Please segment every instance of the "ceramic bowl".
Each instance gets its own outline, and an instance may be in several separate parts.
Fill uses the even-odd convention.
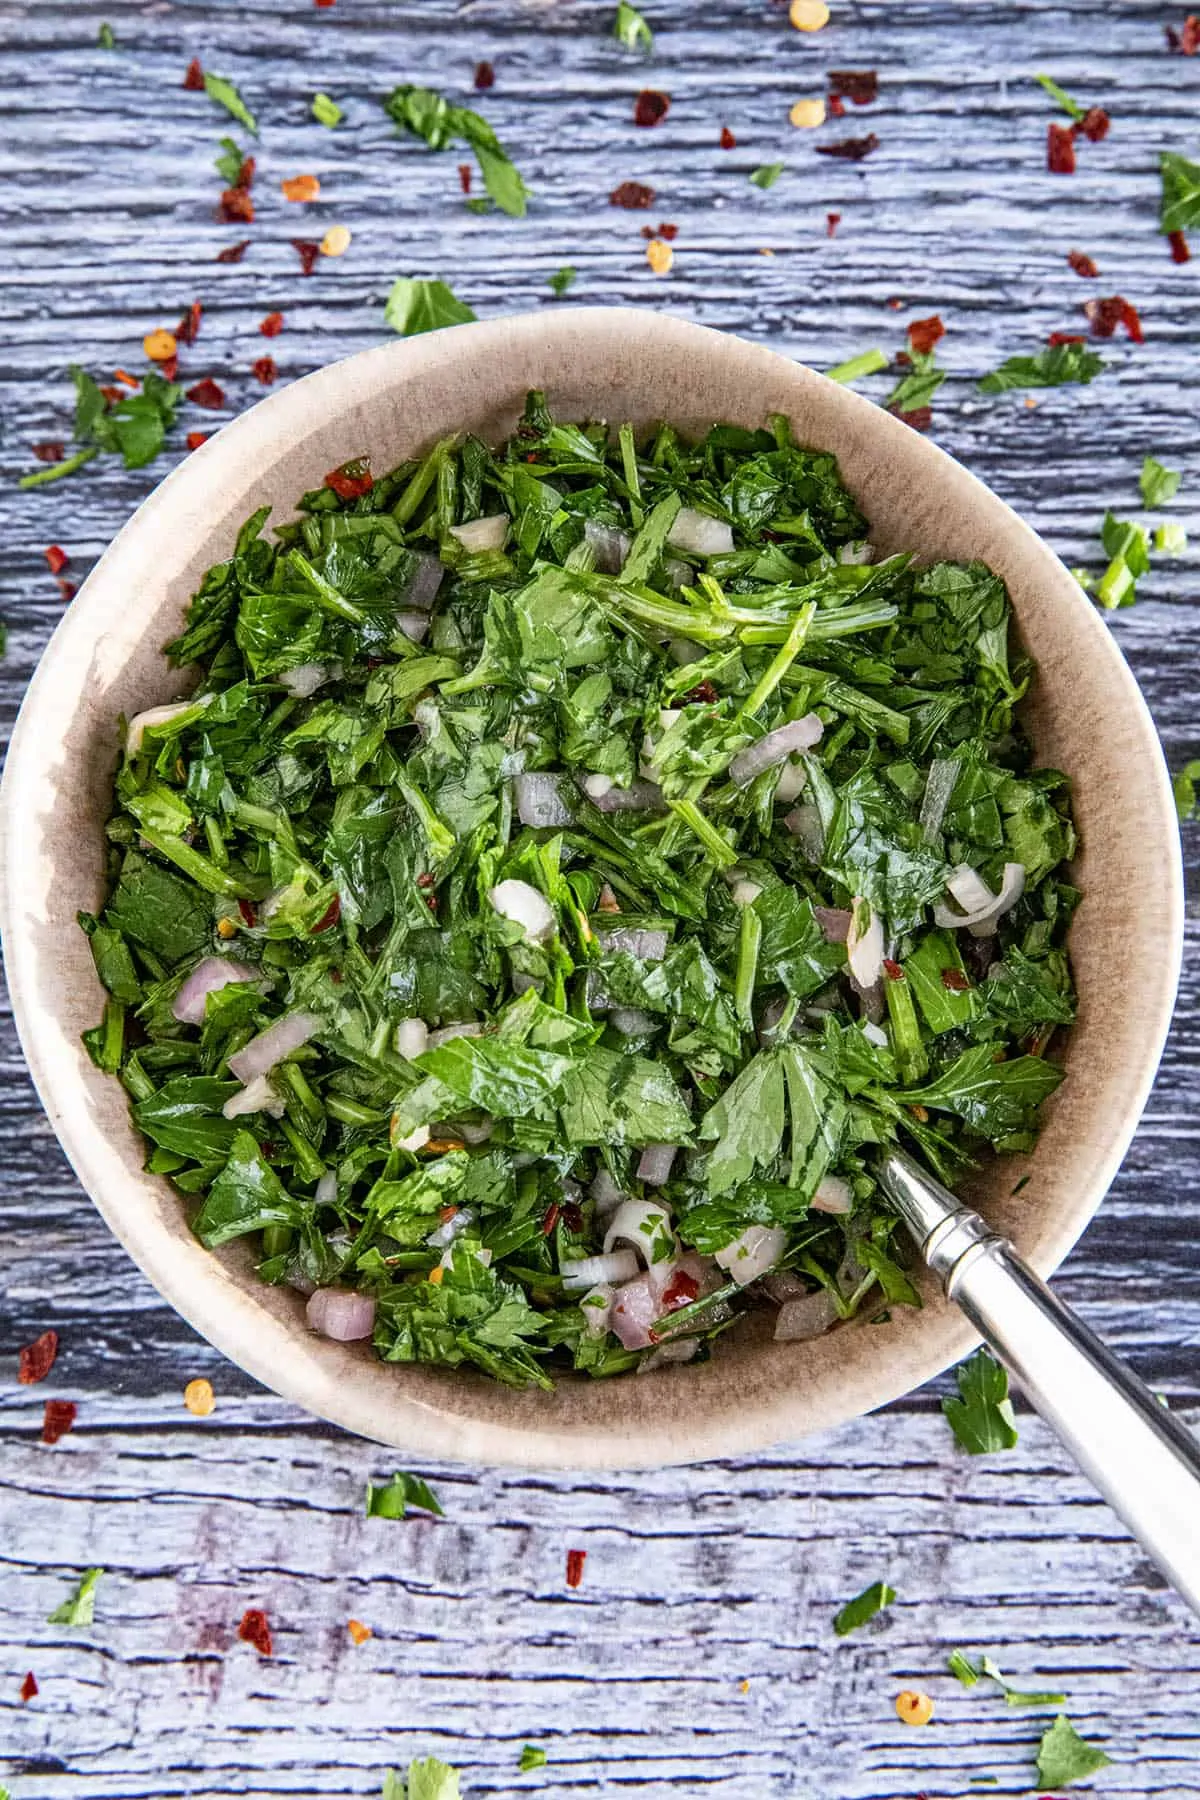
[[[264,503],[279,521],[329,469],[365,452],[385,470],[457,427],[499,442],[515,427],[527,388],[542,387],[560,418],[671,423],[697,436],[718,419],[756,426],[783,410],[801,442],[835,452],[880,551],[986,561],[1006,579],[1038,676],[1027,714],[1040,760],[1072,774],[1081,844],[1076,878],[1085,895],[1070,937],[1081,1010],[1066,1051],[1067,1073],[1033,1157],[996,1162],[972,1183],[972,1197],[1045,1276],[1054,1271],[1098,1206],[1132,1136],[1158,1063],[1176,988],[1183,908],[1178,839],[1166,772],[1148,709],[1104,622],[1053,553],[997,497],[930,442],[853,392],[760,346],[647,311],[557,308],[386,345],[326,368],[272,395],[224,429],[164,481],[119,535],[68,609],[31,684],[11,746],[3,792],[3,932],[18,1029],[38,1091],[70,1161],[109,1225],[168,1302],[233,1361],[308,1411],[420,1457],[538,1466],[632,1467],[735,1454],[836,1424],[911,1391],[971,1348],[972,1329],[928,1288],[925,1310],[896,1309],[886,1327],[847,1327],[812,1343],[774,1344],[768,1318],[748,1319],[720,1342],[710,1363],[619,1380],[561,1379],[554,1394],[512,1391],[472,1373],[379,1364],[364,1346],[344,1347],[309,1333],[299,1296],[259,1285],[244,1247],[212,1255],[189,1234],[184,1201],[147,1172],[121,1087],[90,1065],[79,1034],[97,1020],[103,999],[75,913],[102,900],[103,837],[119,716],[177,696],[183,685],[161,655],[205,569],[229,555],[239,524]]]

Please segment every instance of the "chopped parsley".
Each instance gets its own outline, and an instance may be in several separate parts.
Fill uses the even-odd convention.
[[[365,1508],[367,1516],[394,1519],[404,1519],[408,1507],[412,1506],[437,1516],[444,1516],[443,1510],[431,1488],[420,1478],[407,1472],[397,1471],[390,1482],[378,1486],[368,1482]]]
[[[826,371],[827,378],[846,384],[875,373],[887,368],[889,359],[886,353],[880,348],[874,348],[849,359]]]
[[[1143,503],[1149,510],[1156,510],[1177,494],[1181,480],[1180,472],[1168,469],[1153,456],[1146,455],[1139,478],[1139,487]]]
[[[258,136],[258,127],[255,117],[243,99],[236,85],[226,78],[206,72],[203,76],[204,90],[208,97],[226,110],[253,134]]]
[[[1085,116],[1085,109],[1055,81],[1047,74],[1037,73],[1034,78],[1043,89],[1061,108],[1071,119],[1077,122],[1082,121]]]
[[[1160,231],[1166,235],[1200,226],[1200,164],[1173,152],[1161,152],[1159,157],[1161,180]]]
[[[1065,938],[1077,895],[1063,875],[1075,842],[1064,775],[1037,767],[1018,710],[1033,671],[1013,633],[1004,583],[984,566],[871,557],[868,526],[829,454],[797,445],[782,417],[755,431],[718,423],[695,445],[674,432],[556,421],[534,392],[512,439],[498,448],[451,434],[387,473],[354,459],[329,473],[270,538],[260,510],[201,583],[170,661],[195,672],[191,701],[132,723],[107,830],[112,881],[104,906],[82,920],[108,1004],[87,1050],[125,1085],[155,1173],[170,1177],[206,1246],[245,1240],[263,1281],[307,1294],[314,1328],[348,1302],[383,1360],[472,1367],[504,1383],[549,1388],[563,1371],[603,1377],[634,1370],[663,1337],[705,1357],[744,1309],[743,1283],[775,1266],[826,1298],[832,1316],[920,1301],[873,1172],[880,1145],[904,1141],[950,1183],[992,1150],[1027,1149],[1061,1071],[1038,1047],[1075,1012]],[[433,328],[458,304],[441,284],[401,282],[388,309],[398,329]],[[964,872],[1010,902],[978,949],[946,884]],[[429,1500],[400,1475],[371,1491],[376,1516]],[[964,1372],[967,1413],[982,1406]]]
[[[1119,520],[1110,510],[1105,516],[1101,530],[1102,545],[1110,560],[1097,586],[1097,598],[1106,609],[1113,609],[1133,604],[1136,599],[1136,580],[1150,570],[1150,539],[1146,528],[1135,522]]]
[[[453,325],[475,321],[474,310],[458,299],[447,284],[437,279],[399,278],[393,285],[385,305],[385,322],[402,336],[415,335]]]
[[[311,104],[311,112],[317,122],[331,129],[336,127],[344,116],[342,108],[326,93],[318,92],[313,97]]]
[[[98,446],[86,447],[57,463],[48,465],[21,478],[18,484],[20,488],[27,489],[42,486],[72,475],[94,458],[99,453]]]
[[[777,181],[785,168],[785,164],[782,160],[769,164],[763,165],[756,169],[750,174],[749,179],[752,184],[764,190],[771,188]]]
[[[102,1568],[88,1568],[71,1595],[48,1616],[48,1623],[79,1627],[90,1626],[94,1621],[95,1593],[98,1582],[105,1572]]]
[[[1090,383],[1106,366],[1102,357],[1083,343],[1066,343],[1048,346],[1031,355],[1015,355],[1008,358],[999,368],[984,376],[977,384],[981,392],[992,394],[1014,389],[1047,387],[1078,383]]]
[[[488,196],[501,210],[515,217],[525,216],[528,194],[525,184],[487,121],[474,110],[453,104],[433,90],[417,86],[405,85],[395,88],[385,102],[385,109],[398,127],[422,138],[431,149],[440,150],[459,140],[466,143],[475,154]]]
[[[520,1772],[528,1772],[545,1766],[548,1760],[546,1750],[532,1744],[525,1744],[521,1750],[518,1762],[518,1768]]]
[[[860,1628],[896,1600],[896,1591],[883,1581],[877,1581],[842,1607],[834,1617],[833,1628],[838,1637],[843,1637]]]
[[[981,1670],[976,1669],[964,1652],[956,1649],[949,1653],[947,1660],[949,1670],[963,1686],[971,1688],[977,1685],[981,1677]]]
[[[942,1400],[942,1410],[960,1444],[972,1455],[1014,1448],[1019,1439],[1011,1402],[1008,1396],[1008,1374],[986,1348],[982,1348],[955,1371],[959,1397],[947,1397]],[[994,1066],[997,1071],[1017,1066],[1009,1063]],[[1031,1057],[1019,1060],[1037,1064],[1038,1059]],[[1026,999],[1025,1005],[1037,1003]]]
[[[215,168],[228,189],[236,187],[240,179],[246,158],[244,152],[231,137],[225,136],[220,141],[219,153],[215,160]]]
[[[105,50],[112,50],[116,48],[116,38],[111,24],[102,21],[98,29],[97,40],[98,46]]]
[[[935,352],[931,350],[924,352],[909,350],[908,354],[910,366],[884,402],[886,410],[899,414],[912,413],[930,405],[935,394],[946,378],[946,371],[936,366]]]
[[[577,272],[575,268],[570,266],[563,266],[547,278],[547,284],[557,298],[563,296],[577,279]]]
[[[1111,1763],[1111,1758],[1081,1737],[1064,1714],[1060,1714],[1043,1735],[1037,1754],[1039,1786],[1046,1790],[1060,1788],[1084,1779]]]
[[[984,1655],[976,1668],[962,1651],[954,1650],[948,1657],[948,1668],[964,1686],[973,1687],[984,1677],[1001,1687],[1009,1707],[1019,1707],[1064,1704],[1065,1697],[1062,1693],[1038,1691],[1027,1692],[1016,1689],[1007,1680],[991,1657]]]
[[[1186,763],[1173,777],[1173,789],[1176,807],[1180,822],[1188,822],[1196,817],[1198,801],[1196,784],[1200,781],[1200,759]]]
[[[459,1777],[454,1769],[435,1758],[411,1761],[406,1778],[393,1770],[385,1776],[381,1800],[462,1800]]]
[[[625,48],[649,54],[653,48],[653,33],[642,13],[628,0],[619,0],[614,25],[614,36]]]

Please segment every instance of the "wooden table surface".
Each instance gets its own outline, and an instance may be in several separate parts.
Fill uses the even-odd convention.
[[[383,339],[383,296],[399,274],[445,277],[482,317],[552,304],[547,275],[572,264],[577,300],[668,308],[824,366],[874,344],[899,350],[906,321],[938,310],[948,326],[934,435],[1028,517],[1071,564],[1094,561],[1104,507],[1133,511],[1145,452],[1185,472],[1175,516],[1199,525],[1200,259],[1176,267],[1155,228],[1158,148],[1200,155],[1200,60],[1168,53],[1162,26],[1175,12],[1144,0],[834,2],[828,30],[802,36],[772,0],[648,0],[657,52],[647,63],[612,42],[610,0],[339,0],[332,10],[260,0],[42,0],[2,9],[0,488],[9,637],[0,686],[6,725],[63,606],[41,552],[59,542],[78,579],[181,450],[183,431],[220,422],[186,407],[169,457],[132,475],[104,458],[74,480],[22,494],[32,441],[70,436],[68,366],[142,368],[141,336],[200,299],[205,320],[184,372],[221,382],[232,414],[260,396],[249,364],[270,348],[284,380]],[[17,1800],[377,1794],[385,1767],[433,1752],[461,1765],[469,1793],[843,1800],[1029,1793],[1042,1716],[1010,1709],[944,1674],[950,1647],[986,1650],[1025,1685],[1066,1689],[1074,1722],[1115,1758],[1097,1785],[1113,1795],[1200,1795],[1200,1640],[1194,1623],[1036,1421],[1011,1454],[974,1460],[955,1449],[932,1390],[822,1438],[729,1462],[615,1479],[429,1467],[446,1520],[365,1521],[363,1485],[389,1458],[266,1395],[193,1335],[134,1271],[75,1182],[38,1108],[7,1020],[2,1043],[0,1220],[0,1776]],[[1178,1406],[1200,1402],[1197,960],[1193,949],[1164,1066],[1125,1169],[1058,1286]],[[497,85],[480,103],[534,190],[525,221],[463,210],[454,154],[396,140],[378,100],[398,80],[426,82],[468,102],[480,57],[494,60]],[[1174,766],[1199,752],[1200,617],[1193,556],[1162,565],[1111,627],[1141,681]],[[984,399],[973,378],[1056,329],[1079,329],[1087,294],[1125,293],[1143,312],[1145,345],[1113,341],[1108,372],[1090,387]],[[260,119],[258,221],[244,232],[214,223],[216,141],[233,122],[179,84],[189,57],[237,80]],[[1030,77],[1041,68],[1114,115],[1108,139],[1082,145],[1074,178],[1044,172],[1049,101]],[[830,68],[878,68],[879,102],[813,134],[788,127],[791,101],[823,90]],[[832,1608],[885,1574],[901,1598],[874,1630],[837,1642]],[[45,1621],[85,1565],[105,1566],[94,1628],[72,1631]],[[41,1389],[15,1385],[16,1348],[50,1325],[63,1336],[59,1364]],[[318,237],[334,221],[353,228],[350,252],[303,279],[289,237]],[[645,219],[678,223],[674,274],[651,274],[639,230]],[[631,125],[631,97],[647,82],[672,94],[671,115],[653,132]],[[47,1395],[79,1403],[78,1427],[53,1449],[38,1440]],[[903,1686],[927,1688],[939,1710],[927,1730],[901,1726],[891,1702]],[[235,1634],[247,1605],[269,1611],[276,1655],[265,1662]],[[814,145],[873,130],[881,147],[861,164],[818,157]],[[649,215],[610,208],[608,190],[633,177],[659,190]],[[301,210],[278,197],[281,176],[319,174],[321,203]],[[211,1419],[189,1417],[180,1390],[205,1373],[219,1396]],[[322,88],[346,108],[336,132],[312,122],[308,102]],[[583,1586],[565,1589],[566,1548],[588,1550]],[[1064,260],[1075,247],[1097,259],[1100,280],[1081,281]],[[244,234],[253,242],[241,265],[217,265],[216,250]],[[549,1750],[545,1770],[515,1773],[525,1740]],[[768,192],[746,176],[776,158],[787,168]],[[254,327],[275,308],[287,327],[269,346]],[[361,1649],[345,1633],[352,1615],[374,1630]],[[116,50],[96,46],[102,18],[114,26]]]

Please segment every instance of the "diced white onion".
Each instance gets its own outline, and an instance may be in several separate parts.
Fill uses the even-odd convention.
[[[304,699],[309,697],[330,679],[330,671],[326,664],[310,662],[282,672],[277,677],[278,682],[293,695],[298,698]]]
[[[731,897],[734,903],[739,906],[749,906],[763,891],[761,884],[744,878],[735,882],[731,889]]]
[[[708,556],[730,553],[734,547],[732,528],[727,522],[687,506],[680,508],[667,537],[667,544],[690,555]]]
[[[847,1180],[837,1175],[826,1174],[812,1196],[811,1206],[816,1210],[830,1214],[840,1215],[849,1213],[853,1206],[853,1189]]]
[[[786,1233],[782,1228],[774,1226],[751,1225],[729,1244],[715,1253],[715,1259],[740,1286],[746,1286],[767,1272],[778,1261],[786,1246]]]
[[[468,551],[474,553],[502,549],[506,539],[510,521],[507,514],[497,514],[476,519],[465,524],[449,527],[449,533]]]
[[[848,966],[856,982],[865,990],[872,988],[879,980],[882,973],[885,947],[882,923],[875,909],[860,897],[856,897],[846,940]],[[860,923],[865,913],[866,925]]]
[[[319,1179],[316,1185],[314,1196],[315,1203],[319,1205],[331,1205],[336,1202],[338,1195],[338,1188],[337,1177],[334,1171],[326,1170]]]
[[[635,780],[628,788],[611,784],[602,788],[589,787],[589,783],[604,781],[605,777],[588,776],[580,784],[598,810],[604,813],[647,811],[660,810],[664,804],[661,787],[649,780]]]
[[[850,542],[839,548],[837,559],[840,564],[871,564],[874,560],[874,549],[869,541]]]
[[[787,804],[797,799],[804,790],[807,782],[807,776],[803,765],[789,759],[782,766],[773,797],[775,804]]]
[[[610,792],[615,785],[614,777],[601,773],[589,773],[581,778],[579,784],[588,798],[597,802]]]
[[[431,1128],[429,1124],[423,1124],[416,1127],[407,1136],[395,1140],[393,1147],[414,1154],[425,1146],[431,1139]]]
[[[1022,896],[1026,877],[1024,865],[1019,862],[1009,862],[1004,865],[1003,881],[999,894],[995,895],[974,870],[965,865],[957,867],[947,881],[947,887],[964,911],[957,912],[941,903],[934,905],[934,919],[939,927],[952,929],[967,928],[973,936],[980,938],[993,935],[998,921]]]
[[[376,1303],[372,1296],[334,1288],[319,1288],[310,1295],[306,1307],[306,1318],[311,1329],[323,1336],[341,1342],[357,1341],[369,1337],[374,1329]]]
[[[652,1263],[654,1250],[664,1242],[672,1240],[669,1215],[665,1207],[650,1201],[629,1199],[622,1202],[611,1219],[604,1238],[604,1253],[609,1253],[619,1242],[631,1245],[647,1267]]]
[[[419,643],[423,641],[430,629],[430,616],[425,612],[413,609],[398,612],[396,616],[399,630],[410,641]]]
[[[960,758],[934,758],[929,767],[919,818],[924,843],[931,844],[941,831],[945,814],[957,780],[960,767]]]
[[[813,747],[823,734],[824,725],[819,716],[812,712],[778,727],[733,757],[729,765],[729,775],[739,785],[744,786],[766,770],[775,766],[793,754]]]
[[[488,1141],[495,1131],[495,1119],[488,1118],[475,1124],[456,1120],[451,1134],[460,1138],[467,1144],[477,1145]]]
[[[394,1040],[396,1053],[406,1060],[413,1060],[423,1054],[429,1046],[429,1032],[426,1023],[418,1018],[409,1018],[401,1021],[396,1027]]]
[[[228,1120],[238,1117],[261,1112],[276,1118],[282,1117],[285,1111],[285,1100],[276,1092],[267,1075],[259,1075],[249,1082],[225,1102],[222,1108],[222,1115]]]
[[[564,1289],[569,1292],[586,1290],[599,1283],[614,1287],[638,1275],[639,1266],[637,1258],[632,1249],[624,1248],[600,1255],[595,1255],[564,1263],[561,1270]]]
[[[878,1048],[887,1048],[889,1043],[887,1033],[878,1025],[867,1019],[862,1023],[860,1028],[864,1037],[874,1046]]]
[[[660,1186],[669,1179],[673,1163],[678,1151],[678,1146],[662,1143],[649,1145],[643,1150],[637,1166],[636,1173],[638,1179],[652,1186]]]
[[[453,1215],[428,1235],[425,1241],[427,1245],[434,1248],[443,1249],[453,1243],[455,1239],[474,1222],[475,1215],[470,1208],[460,1207]]]
[[[793,809],[785,815],[783,822],[788,831],[797,838],[807,859],[814,864],[819,863],[824,853],[825,834],[818,808],[813,803],[805,803]]]
[[[518,773],[513,782],[518,814],[522,823],[533,828],[557,827],[572,824],[573,815],[562,799],[559,774],[547,771]]]
[[[257,1076],[267,1074],[279,1063],[308,1041],[321,1026],[321,1018],[313,1013],[298,1011],[285,1015],[249,1041],[244,1047],[228,1059],[231,1072],[240,1080],[248,1084]]]
[[[588,1337],[596,1338],[604,1336],[608,1331],[610,1313],[615,1290],[607,1283],[596,1283],[583,1297],[579,1304],[584,1321],[585,1332]]]
[[[598,1214],[602,1215],[612,1211],[628,1197],[615,1181],[607,1169],[602,1167],[597,1173],[589,1187],[589,1194]]]
[[[174,703],[169,703],[147,709],[134,715],[128,722],[125,747],[126,757],[133,757],[140,748],[147,729],[171,723],[176,718],[188,712],[194,707],[207,702],[213,696],[204,694]]]
[[[542,893],[524,880],[511,878],[501,882],[489,890],[488,898],[495,911],[520,927],[527,937],[535,941],[544,941],[553,936],[556,922],[554,912]]]
[[[632,540],[625,531],[590,517],[585,523],[584,539],[593,552],[594,568],[600,573],[614,575],[620,572],[630,547]]]
[[[803,1341],[823,1335],[838,1318],[838,1309],[828,1290],[822,1289],[817,1292],[788,1302],[781,1307],[776,1322],[774,1337],[778,1342]]]
[[[260,976],[262,971],[230,958],[206,957],[199,962],[181,985],[172,1004],[172,1015],[181,1023],[198,1026],[203,1024],[206,1016],[206,1000],[209,993],[218,992],[231,983],[256,981]]]
[[[484,1028],[481,1022],[473,1021],[464,1021],[451,1024],[429,1033],[426,1048],[431,1051],[457,1038],[466,1037],[477,1037],[481,1035]]]

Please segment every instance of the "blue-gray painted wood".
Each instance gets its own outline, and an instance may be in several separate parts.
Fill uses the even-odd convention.
[[[1071,564],[1095,559],[1103,508],[1133,511],[1145,452],[1186,471],[1175,515],[1196,525],[1200,260],[1177,268],[1155,230],[1157,149],[1200,153],[1200,61],[1166,54],[1163,6],[1102,0],[838,5],[826,33],[801,37],[772,0],[648,0],[658,48],[647,64],[611,43],[609,0],[341,0],[330,10],[246,0],[160,5],[43,0],[0,9],[6,126],[0,146],[0,478],[9,647],[0,682],[6,723],[62,606],[41,550],[61,542],[78,579],[160,473],[96,464],[76,481],[20,495],[33,440],[69,437],[68,365],[141,367],[140,337],[201,299],[205,324],[182,372],[219,379],[235,412],[260,395],[249,365],[269,348],[285,380],[381,339],[383,295],[397,274],[442,275],[483,315],[552,303],[545,277],[567,262],[580,271],[572,299],[657,306],[756,337],[823,367],[873,343],[899,349],[906,321],[937,309],[948,325],[935,435],[1035,523]],[[18,1800],[375,1794],[386,1764],[433,1751],[462,1763],[471,1793],[860,1800],[971,1793],[970,1776],[997,1776],[1000,1795],[1029,1792],[1038,1721],[942,1674],[950,1646],[988,1650],[1026,1684],[1066,1688],[1075,1720],[1119,1762],[1099,1785],[1124,1796],[1200,1794],[1195,1626],[1035,1421],[1011,1456],[972,1461],[954,1449],[931,1392],[808,1444],[689,1470],[605,1480],[432,1470],[449,1517],[394,1525],[361,1518],[363,1483],[386,1459],[263,1394],[192,1335],[131,1268],[77,1187],[36,1105],[7,1021],[0,1047],[5,1159],[0,1182],[0,1775]],[[1194,943],[1170,1046],[1141,1131],[1107,1205],[1059,1280],[1062,1291],[1178,1405],[1200,1400],[1196,1081],[1200,1023]],[[395,80],[423,80],[465,99],[476,59],[494,60],[497,86],[479,101],[535,190],[525,222],[463,211],[456,162],[395,139],[377,101]],[[1174,766],[1200,752],[1195,556],[1160,567],[1113,629],[1143,684]],[[1111,371],[1089,389],[983,400],[972,377],[1080,320],[1084,298],[1120,291],[1143,310],[1147,343],[1110,345]],[[233,123],[178,83],[190,56],[237,80],[260,119],[258,221],[246,232],[214,223],[216,142]],[[823,128],[819,141],[876,131],[882,148],[858,167],[825,159],[787,123],[788,106],[839,67],[878,67],[879,104]],[[1075,178],[1043,172],[1048,101],[1027,77],[1038,68],[1113,114],[1108,140],[1081,146]],[[836,1604],[886,1573],[902,1598],[876,1629],[837,1643],[828,1624]],[[73,1633],[44,1622],[80,1568],[105,1563],[95,1628]],[[50,1324],[64,1337],[59,1364],[43,1389],[15,1386],[15,1348]],[[304,280],[288,241],[342,221],[356,234],[348,255]],[[679,224],[673,276],[650,275],[639,230],[647,218]],[[37,1441],[47,1394],[79,1402],[78,1429],[52,1450]],[[934,1726],[906,1730],[891,1708],[901,1686],[927,1687],[939,1704]],[[234,1637],[248,1604],[266,1606],[277,1638],[270,1664]],[[672,93],[670,117],[651,133],[630,124],[632,95],[649,83]],[[181,1387],[199,1372],[214,1379],[220,1406],[206,1422],[182,1410]],[[628,177],[659,189],[650,215],[610,209],[607,192]],[[322,177],[319,205],[287,206],[277,182],[302,171]],[[330,134],[307,116],[318,88],[345,105],[346,122]],[[769,193],[748,186],[747,172],[781,156],[788,169]],[[523,1741],[549,1748],[547,1770],[516,1776]],[[583,1587],[564,1589],[566,1548],[588,1549]],[[1100,281],[1081,282],[1064,260],[1073,247],[1096,257]],[[253,244],[238,267],[211,258],[241,234]],[[268,346],[255,326],[278,307],[287,329]],[[352,1615],[376,1633],[358,1650],[344,1632]],[[42,1687],[28,1707],[17,1698],[27,1668]],[[113,22],[118,50],[95,46],[101,18]],[[190,408],[178,434],[215,422]]]

